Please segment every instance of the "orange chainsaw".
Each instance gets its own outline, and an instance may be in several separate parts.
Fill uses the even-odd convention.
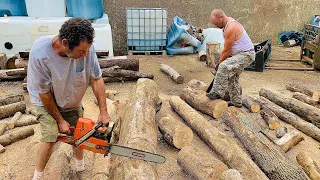
[[[73,127],[69,127],[72,134],[68,135],[64,134],[59,134],[57,140],[63,142],[67,143],[79,148],[91,151],[97,153],[104,154],[105,157],[110,153],[146,161],[148,162],[161,163],[165,163],[165,157],[160,155],[136,149],[121,146],[110,143],[112,132],[114,127],[114,123],[110,122],[107,127],[102,127],[103,124],[101,122],[96,125],[94,121],[90,119],[86,118],[79,118],[75,128]]]

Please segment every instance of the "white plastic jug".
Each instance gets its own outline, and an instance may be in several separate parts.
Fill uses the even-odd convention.
[[[66,15],[66,5],[65,0],[25,0],[26,2],[27,12],[29,17],[65,17]]]
[[[111,28],[110,24],[92,24],[93,27],[95,31],[95,36],[93,44],[95,48],[96,51],[109,51],[109,57],[113,57],[114,56],[113,52],[113,48],[112,35]]]

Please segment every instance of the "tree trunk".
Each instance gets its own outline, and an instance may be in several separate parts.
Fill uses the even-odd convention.
[[[232,169],[229,169],[225,171],[218,177],[218,180],[244,180],[243,176],[236,170]]]
[[[158,95],[158,91],[156,83],[154,81],[147,79],[139,79],[136,86],[132,91],[129,97],[130,98],[127,104],[125,113],[121,119],[121,126],[119,142],[118,144],[127,147],[143,150],[149,152],[156,153],[157,143],[157,128],[155,120],[155,115],[161,106],[161,102]],[[132,179],[151,180],[158,179],[158,177],[155,164],[124,157],[117,156],[112,161],[110,172],[110,179]]]
[[[290,124],[294,127],[303,132],[309,136],[320,142],[320,129],[311,123],[305,121],[295,114],[288,111],[273,103],[267,99],[262,97],[258,98],[260,99],[256,99],[260,104],[263,108],[267,108],[269,109],[277,116],[282,120]]]
[[[253,98],[248,96],[244,96],[244,94],[241,98],[242,100],[242,104],[246,107],[252,112],[255,113],[259,111],[261,107],[260,106],[257,102],[255,102]]]
[[[225,165],[225,164],[211,154],[213,153],[206,149],[203,149],[190,145],[183,148],[183,149],[179,151],[177,161],[178,165],[183,169],[183,171],[192,176],[196,179],[202,180],[207,180],[211,179],[214,180],[225,171],[229,168]]]
[[[9,129],[13,129],[15,127],[15,123],[21,118],[22,113],[20,112],[16,112],[9,122],[7,124]]]
[[[300,164],[305,172],[309,177],[312,180],[319,180],[320,178],[320,170],[318,166],[315,161],[313,161],[311,157],[306,153],[304,152],[300,152],[297,156],[296,158],[298,163]]]
[[[264,108],[264,109],[260,111],[260,113],[262,117],[267,123],[269,127],[269,129],[274,130],[280,127],[281,126],[278,118],[270,109]]]
[[[192,89],[206,91],[208,89],[208,85],[205,83],[201,81],[196,79],[193,79],[187,83],[188,84],[186,85]]]
[[[172,117],[164,117],[159,120],[158,124],[160,131],[163,135],[164,139],[172,146],[178,148],[176,149],[181,149],[185,146],[191,143],[193,139],[193,133],[191,129],[178,120]]]
[[[214,42],[210,42],[206,44],[206,48],[207,50],[206,54],[207,56],[206,61],[206,65],[209,67],[213,68],[219,63],[221,51],[220,48],[220,43]]]
[[[299,92],[307,95],[311,97],[312,97],[313,100],[318,101],[319,101],[319,95],[318,91],[313,90],[305,87],[305,86],[298,85],[293,83],[289,83],[291,84],[286,85],[286,89],[291,91],[294,92]]]
[[[26,108],[26,103],[24,101],[20,101],[22,102],[19,102],[7,105],[1,106],[0,107],[0,119],[7,117],[12,116],[17,112],[25,112]]]
[[[243,175],[245,179],[252,180],[261,180],[268,179],[263,173],[256,165],[251,159],[240,147],[234,140],[225,134],[221,132],[213,126],[190,106],[177,96],[175,96],[170,99],[170,103],[172,107],[187,123],[198,135],[201,139],[209,145],[222,159],[222,161],[232,168],[236,169]]]
[[[25,75],[26,76],[27,75],[27,71],[23,68],[18,68],[20,69],[14,69],[6,70],[6,74],[9,76]]]
[[[272,92],[272,91],[264,89],[261,89],[259,92],[260,96],[262,96],[270,100],[276,104],[284,108],[293,112],[311,122],[318,127],[320,127],[320,109],[317,108],[304,103],[298,100],[291,98],[287,98],[285,97]]]
[[[182,99],[194,108],[204,113],[209,115],[214,118],[218,118],[221,117],[222,113],[227,110],[228,106],[227,102],[222,100],[211,100],[207,97],[205,92],[200,90],[196,90],[188,88],[184,88],[180,94],[181,99]]]
[[[0,80],[23,80],[26,76],[26,74],[22,74],[11,76],[7,75],[8,70],[0,70]]]
[[[27,126],[30,125],[37,124],[40,122],[36,119],[38,118],[32,115],[28,115],[23,117],[22,117],[17,121],[16,121],[14,125],[15,125],[15,127]]]
[[[34,130],[33,127],[22,127],[21,129],[15,130],[4,135],[0,136],[0,144],[4,146],[6,146],[15,142],[26,138],[34,134]]]
[[[99,59],[99,64],[101,69],[105,68],[109,68],[115,66],[119,66],[121,69],[126,70],[139,71],[139,60],[137,59],[112,59],[109,58],[105,59]]]
[[[8,69],[7,68],[7,58],[6,54],[2,53],[0,53],[0,70]]]
[[[15,64],[16,68],[23,68],[28,66],[28,60],[22,59],[23,58],[19,58],[15,60]]]
[[[303,102],[313,106],[316,106],[317,105],[319,101],[316,101],[311,97],[299,92],[294,92],[293,96],[292,97]]]
[[[0,136],[3,135],[6,130],[8,126],[7,123],[1,123],[0,126]]]
[[[16,95],[11,94],[7,95],[1,95],[0,98],[0,106],[6,105],[22,101],[24,101],[24,96],[22,95]]]
[[[261,132],[254,133],[251,131],[246,129],[244,125],[240,122],[246,122],[251,121],[250,118],[245,118],[243,114],[240,113],[236,115],[236,114],[226,110],[222,118],[227,125],[233,130],[236,136],[242,143],[248,151],[256,163],[264,172],[270,179],[277,180],[284,180],[293,179],[298,180],[302,179],[303,180],[307,179],[307,178],[302,169],[295,163],[290,161],[280,149],[266,138]]]
[[[160,70],[162,71],[168,75],[176,82],[179,84],[183,83],[184,79],[184,77],[182,76],[175,70],[171,67],[165,64],[160,64]]]
[[[275,142],[278,146],[280,146],[283,151],[286,152],[288,151],[293,147],[303,140],[304,140],[303,136],[299,132],[295,131],[290,131],[281,138]]]

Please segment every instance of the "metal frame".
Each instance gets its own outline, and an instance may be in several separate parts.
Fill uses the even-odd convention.
[[[314,70],[320,70],[320,49],[319,42],[316,42],[316,37],[319,36],[320,31],[320,27],[319,26],[315,26],[310,24],[306,24],[304,27],[304,29],[301,47],[300,58],[301,61],[311,64]]]

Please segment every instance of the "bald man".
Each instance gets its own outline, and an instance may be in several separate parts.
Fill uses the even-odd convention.
[[[214,27],[218,28],[223,29],[223,33],[225,41],[224,44],[224,48],[220,57],[219,64],[216,65],[216,74],[211,92],[206,94],[212,100],[216,99],[220,99],[225,96],[226,92],[228,92],[231,99],[229,105],[233,105],[237,107],[242,107],[242,102],[240,96],[240,91],[239,76],[242,72],[245,67],[252,63],[255,59],[255,55],[254,46],[250,38],[242,25],[238,22],[232,18],[227,16],[222,10],[216,9],[211,12],[210,20]]]

